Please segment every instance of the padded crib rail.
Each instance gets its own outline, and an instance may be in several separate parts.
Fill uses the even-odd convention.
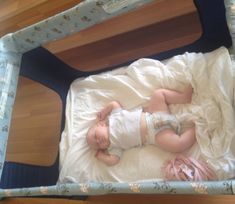
[[[233,44],[233,47],[232,54],[235,54],[235,52],[233,51],[235,51],[234,47],[235,43],[235,0],[224,0],[224,2],[226,10],[226,14],[228,27],[230,31],[231,36]]]
[[[92,182],[88,183],[70,184],[63,184],[52,186],[45,186],[30,188],[0,190],[0,197],[41,196],[72,196],[79,195],[83,196],[92,195],[115,194],[178,194],[202,194],[204,195],[209,194],[213,195],[224,194],[234,194],[235,186],[235,182],[233,181],[204,182],[174,182],[154,181],[149,182],[143,182],[121,183],[100,183]]]
[[[72,80],[74,76],[85,76],[92,73],[85,73],[81,72],[77,75],[73,75],[75,71],[71,71],[70,67],[66,66],[44,49],[39,46],[45,43],[79,31],[111,17],[128,11],[143,4],[150,2],[150,0],[86,0],[75,7],[55,16],[36,24],[11,34],[9,34],[0,39],[0,86],[1,90],[0,103],[0,175],[3,169],[12,108],[14,102],[20,66],[21,62],[26,66],[30,67],[30,71],[22,69],[21,73],[35,79],[40,75],[40,81],[59,93],[64,101],[69,85],[68,81],[65,84],[65,88],[61,87],[61,80],[58,79],[48,83],[45,81],[50,81],[49,76],[54,72],[50,70],[52,60],[59,64],[56,67],[61,69],[60,78],[64,72],[65,76],[71,74],[67,79]],[[171,182],[157,181],[124,183],[98,183],[92,182],[88,183],[68,184],[62,184],[52,185],[57,182],[48,183],[39,181],[24,186],[20,183],[15,183],[12,179],[17,178],[12,176],[18,173],[13,171],[14,165],[8,165],[6,161],[4,177],[1,181],[0,197],[25,196],[43,196],[54,195],[63,196],[86,195],[98,195],[111,193],[116,194],[120,193],[151,194],[235,194],[235,180],[230,180],[214,182]],[[207,52],[222,46],[231,47],[231,39],[226,23],[224,2],[221,0],[194,0],[200,15],[203,28],[203,36],[196,42],[187,46],[155,55],[150,57],[157,59],[164,59],[177,54],[181,54],[187,51],[198,52]],[[41,175],[39,179],[47,180],[42,175],[48,173],[48,177],[53,174],[53,171],[46,171],[39,168],[34,171]],[[31,67],[31,66],[42,61],[40,56],[46,55],[43,63],[44,69],[40,70],[40,66]],[[28,167],[20,166],[26,178],[27,172],[25,169],[32,169],[35,167],[27,166]],[[21,187],[43,185],[42,187],[23,188]],[[229,9],[231,6],[231,2],[226,1]],[[25,52],[23,60],[21,55]],[[55,170],[55,166],[49,170]],[[5,186],[4,182],[10,184]],[[13,189],[2,189],[4,188],[15,188]],[[17,180],[21,176],[18,175]],[[44,76],[47,77],[44,81]],[[36,174],[29,174],[34,176]]]
[[[80,31],[99,23],[126,12],[150,2],[154,0],[129,0],[131,1],[123,0],[85,0],[80,3],[76,6],[68,10],[47,19],[18,31],[12,34],[8,34],[1,39],[4,45],[5,50],[23,53],[32,49],[40,46],[48,42],[56,40]]]

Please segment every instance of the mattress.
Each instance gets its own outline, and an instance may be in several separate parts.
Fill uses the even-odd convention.
[[[72,83],[67,99],[66,112],[66,126],[63,132],[60,147],[60,172],[59,183],[74,182],[131,182],[151,180],[164,180],[162,167],[166,161],[173,158],[175,154],[167,152],[156,146],[147,146],[135,148],[125,151],[121,160],[116,166],[108,167],[99,161],[94,157],[95,152],[88,147],[86,141],[86,133],[89,127],[94,124],[96,118],[96,114],[104,105],[113,100],[119,101],[125,109],[132,109],[146,104],[154,90],[158,88],[166,88],[181,91],[189,84],[193,85],[194,92],[191,104],[179,104],[170,106],[171,111],[182,122],[184,127],[189,126],[192,121],[196,124],[196,135],[197,141],[194,146],[183,154],[190,156],[196,159],[203,159],[216,173],[220,181],[221,180],[234,177],[235,171],[235,160],[231,150],[231,142],[235,134],[233,130],[235,121],[233,106],[233,67],[229,53],[226,48],[222,47],[214,51],[206,54],[198,53],[187,53],[176,56],[164,62],[145,58],[137,60],[128,66],[124,67],[97,75],[93,75],[86,78],[79,78]]]

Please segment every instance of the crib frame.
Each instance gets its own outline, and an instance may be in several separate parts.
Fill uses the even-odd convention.
[[[99,22],[128,11],[142,4],[151,2],[151,0],[136,0],[127,6],[122,6],[110,13],[105,12],[102,6],[110,2],[110,0],[88,0],[79,4],[73,8],[36,24],[23,29],[11,34],[6,35],[0,39],[0,73],[2,78],[0,86],[1,90],[0,101],[0,127],[1,133],[0,150],[0,174],[2,174],[4,164],[7,141],[12,110],[14,103],[16,90],[23,54],[38,47],[45,43],[53,40],[62,38],[70,34],[74,33],[91,26]],[[169,194],[235,194],[235,180],[224,180],[226,181],[202,182],[175,182],[155,181],[143,182],[121,183],[100,183],[96,182],[72,184],[61,184],[48,186],[7,189],[0,189],[0,197],[43,196],[74,196],[112,194]],[[163,59],[168,58],[174,55],[183,53],[186,51],[196,51],[207,52],[222,46],[231,47],[231,40],[225,19],[221,15],[221,25],[218,27],[224,29],[224,32],[220,32],[216,35],[211,33],[216,31],[207,28],[210,22],[203,19],[205,14],[203,12],[201,17],[204,33],[198,41],[190,45],[153,56],[151,58]],[[233,15],[229,10],[232,4],[232,0],[227,0],[224,2],[227,9],[226,17]],[[79,72],[73,77],[86,76],[90,74],[94,74],[94,72],[87,73]],[[223,6],[223,0],[211,0],[217,3]],[[203,0],[195,0],[196,6],[198,2],[202,3]],[[124,0],[117,0],[120,2],[129,2]],[[94,9],[97,12],[89,12]],[[62,97],[66,98],[66,92]],[[209,6],[205,2],[205,6]]]

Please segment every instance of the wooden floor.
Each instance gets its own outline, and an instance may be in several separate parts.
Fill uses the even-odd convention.
[[[51,43],[44,46],[59,57],[59,58],[77,69],[90,70],[117,64],[127,61],[129,59],[135,59],[187,44],[199,38],[201,33],[199,21],[192,0],[156,0],[153,4],[137,12],[132,12],[121,17],[96,26],[64,40]],[[7,153],[7,159],[11,161],[20,161],[26,163],[49,165],[54,162],[58,149],[58,143],[61,113],[61,102],[58,96],[50,90],[25,78],[20,78],[16,102],[14,108],[13,117]],[[76,5],[81,0],[0,0],[0,36],[24,27]],[[90,197],[85,201],[77,201],[62,199],[14,198],[3,200],[2,203],[9,203],[13,204],[18,203],[24,204],[31,203],[53,203],[64,204],[87,203],[91,204],[96,203],[158,203],[202,203],[212,203],[216,204],[223,203],[235,203],[235,198],[232,196],[201,196],[179,195],[175,196],[159,195],[146,195],[142,196],[134,195],[110,195],[106,196],[96,196]]]
[[[70,8],[75,5],[82,1],[80,0],[52,0],[54,1],[48,0],[0,0],[0,36],[4,36],[2,35],[13,32],[27,26],[51,16]]]
[[[46,166],[50,166],[54,163],[57,156],[59,141],[60,130],[61,108],[62,105],[59,96],[53,91],[40,84],[26,78],[20,77],[18,89],[16,97],[16,102],[14,106],[8,143],[6,160],[9,161],[31,164]]]

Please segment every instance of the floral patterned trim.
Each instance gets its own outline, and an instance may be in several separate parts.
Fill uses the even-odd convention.
[[[234,22],[235,14],[235,0],[224,0],[224,2],[226,10],[226,17],[228,26],[232,40],[233,44],[232,51],[233,54],[235,54],[234,52],[235,46],[234,48],[235,38],[235,26]]]
[[[14,53],[10,52],[7,50],[5,50],[4,46],[1,46],[1,39],[0,41],[0,176],[1,176],[3,168],[5,157],[7,145],[7,140],[9,132],[9,128],[11,117],[14,102],[16,93],[16,88],[18,80],[19,70],[21,59],[21,54]]]
[[[7,49],[13,51],[23,53],[30,50],[42,45],[42,44],[62,38],[89,27],[123,13],[130,11],[130,10],[154,0],[136,0],[132,1],[120,0],[85,0],[74,7],[68,10],[49,18],[38,23],[25,28],[14,33],[3,37],[4,42],[6,42]],[[119,7],[113,11],[115,12],[108,12],[104,9],[108,6],[113,4]]]
[[[79,195],[89,195],[114,194],[124,193],[147,194],[233,194],[232,185],[234,186],[233,181],[204,182],[174,182],[156,181],[150,182],[121,183],[95,183],[97,182],[74,184],[59,184],[54,186],[42,187],[27,188],[17,189],[10,189],[0,190],[0,197],[25,196],[37,196],[60,195],[64,196]]]
[[[232,185],[231,183],[232,188],[231,186],[232,192],[232,194],[235,194],[235,180],[232,180]]]

